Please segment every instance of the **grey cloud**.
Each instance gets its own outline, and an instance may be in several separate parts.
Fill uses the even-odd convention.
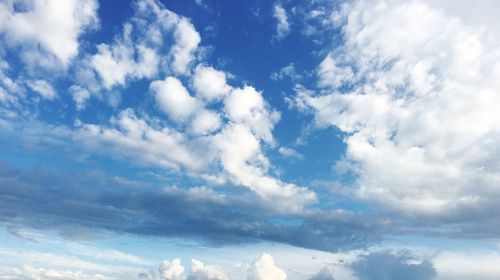
[[[363,225],[364,221],[354,215],[350,216],[319,213],[302,216],[290,216],[274,214],[262,205],[253,203],[243,193],[222,196],[207,188],[163,188],[147,185],[130,186],[93,173],[64,174],[48,169],[21,169],[0,162],[0,220],[11,226],[19,225],[40,228],[58,229],[63,234],[72,235],[72,229],[77,228],[88,236],[99,229],[148,236],[189,238],[201,241],[213,246],[264,241],[284,243],[307,248],[332,251],[364,247],[377,241],[378,235],[374,233],[373,228]],[[77,238],[82,236],[71,236]]]
[[[388,252],[375,252],[367,255],[363,256],[351,266],[356,276],[363,280],[392,280],[396,279],[415,280],[428,280],[435,279],[437,275],[436,269],[429,260],[418,261],[406,251],[396,255]]]

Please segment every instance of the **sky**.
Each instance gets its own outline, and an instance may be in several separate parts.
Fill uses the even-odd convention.
[[[500,10],[499,1],[431,0],[342,1],[328,0],[225,1],[219,0],[5,0],[0,2],[0,279],[68,280],[141,279],[170,280],[363,280],[420,279],[455,280],[500,278],[500,112],[500,24],[496,11]]]

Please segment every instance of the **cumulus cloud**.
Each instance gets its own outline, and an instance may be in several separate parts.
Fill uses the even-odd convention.
[[[287,279],[287,274],[280,268],[275,265],[273,258],[270,254],[264,253],[257,257],[249,269],[247,280],[283,280]]]
[[[200,260],[192,259],[191,263],[190,274],[187,278],[187,280],[227,280],[229,279],[226,275],[221,269],[214,266],[208,265],[203,264]]]
[[[199,112],[196,116],[192,122],[191,127],[192,127],[192,131],[197,134],[204,135],[208,134],[216,130],[221,126],[221,121],[222,123],[220,116],[216,113],[212,111],[208,110],[204,110],[200,112]]]
[[[116,117],[111,119],[112,127],[104,127],[96,125],[86,124],[78,131],[76,137],[81,139],[82,143],[92,149],[96,148],[104,152],[120,155],[123,155],[138,159],[145,163],[166,168],[175,170],[184,167],[195,170],[206,164],[204,159],[197,155],[195,149],[189,145],[188,140],[186,136],[168,127],[156,127],[146,121],[136,116],[135,111],[128,109],[123,111]],[[109,145],[108,149],[101,149]],[[125,154],[122,149],[126,150]]]
[[[226,72],[220,71],[208,66],[200,65],[196,67],[193,77],[193,86],[197,94],[207,101],[217,100],[228,94],[231,88],[227,83],[226,78]]]
[[[56,0],[34,0],[30,1],[7,1],[0,4],[0,32],[5,33],[10,43],[15,44],[21,44],[28,43],[34,46],[39,45],[48,53],[54,55],[64,66],[68,66],[70,62],[78,53],[79,46],[78,37],[88,28],[94,27],[98,24],[97,13],[98,4],[97,1],[91,0],[79,1],[73,0],[62,3]],[[21,5],[27,9],[24,11],[15,10],[15,5]]]
[[[491,144],[498,142],[500,134],[495,104],[499,103],[500,50],[495,43],[499,39],[488,35],[488,30],[483,27],[465,25],[460,19],[451,17],[441,10],[436,10],[422,1],[392,1],[380,3],[360,1],[344,5],[335,18],[341,26],[345,40],[343,45],[330,52],[318,68],[318,85],[324,89],[317,93],[299,89],[295,104],[301,109],[313,111],[318,126],[335,126],[345,133],[346,152],[344,162],[353,167],[351,171],[356,178],[357,196],[408,213],[422,215],[448,215],[461,207],[480,208],[491,199],[498,199],[500,195],[496,187],[500,181],[498,160],[499,150]]]
[[[276,38],[280,40],[287,36],[290,31],[290,25],[288,21],[288,18],[287,13],[282,4],[278,3],[274,5],[273,15],[277,21],[277,31]]]
[[[187,119],[197,111],[199,106],[197,100],[191,96],[187,90],[179,80],[173,77],[168,77],[163,81],[155,81],[151,83],[150,88],[154,94],[156,102],[161,110],[168,115],[173,120],[179,122],[185,121]]]
[[[135,13],[133,17],[124,24],[122,34],[115,37],[114,42],[110,44],[101,44],[97,46],[98,52],[90,58],[91,65],[99,75],[105,88],[109,89],[116,85],[124,85],[131,80],[154,77],[160,72],[186,73],[189,65],[194,59],[194,54],[201,40],[200,36],[189,20],[172,12],[164,7],[161,3],[153,0],[139,0],[134,3]]]
[[[194,52],[201,40],[201,38],[199,34],[191,23],[185,18],[181,18],[177,25],[175,30],[174,35],[176,42],[171,51],[173,58],[173,68],[176,72],[181,73],[186,73],[189,65],[194,58]]]
[[[169,280],[185,280],[184,273],[185,270],[181,263],[181,259],[176,258],[171,261],[167,260],[164,260],[161,264],[159,270],[160,277],[162,277],[162,279]]]

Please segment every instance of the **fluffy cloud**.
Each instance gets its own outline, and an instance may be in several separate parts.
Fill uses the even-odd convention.
[[[132,109],[128,109],[123,111],[116,117],[111,120],[113,127],[103,127],[96,125],[85,124],[76,135],[88,148],[97,149],[110,153],[115,153],[138,159],[145,163],[175,170],[184,167],[194,170],[198,169],[205,165],[205,160],[195,153],[197,149],[189,146],[187,137],[174,130],[167,127],[161,127],[157,128],[143,119],[137,117]],[[108,149],[101,149],[108,145]],[[125,154],[122,149],[126,150]]]
[[[252,130],[255,135],[268,143],[272,143],[273,141],[272,130],[276,122],[279,120],[280,116],[278,112],[269,110],[268,106],[264,100],[261,93],[251,86],[244,86],[246,87],[234,89],[224,100],[224,110],[230,120],[237,123],[241,123]]]
[[[190,96],[189,92],[187,90],[179,80],[173,77],[168,77],[163,81],[155,81],[151,83],[150,88],[154,94],[156,102],[162,111],[169,115],[169,117],[175,121],[180,122],[184,121],[192,115],[198,110],[199,106],[196,99]]]
[[[113,44],[101,44],[97,46],[99,52],[90,58],[91,65],[99,75],[105,88],[109,89],[116,85],[124,85],[130,80],[155,77],[161,69],[163,72],[186,73],[189,65],[193,61],[195,52],[201,39],[193,25],[187,19],[168,10],[159,2],[151,0],[139,0],[134,3],[135,13],[130,20],[124,23],[122,35],[115,37]],[[174,39],[172,44],[166,43],[171,41],[172,36]]]
[[[300,89],[295,103],[299,108],[313,111],[317,125],[335,126],[345,133],[346,152],[343,164],[347,163],[356,179],[358,196],[407,213],[422,215],[446,215],[462,207],[479,208],[491,199],[498,199],[500,195],[496,187],[500,182],[498,159],[500,152],[492,143],[500,141],[500,124],[495,104],[499,104],[500,50],[495,44],[499,38],[491,37],[484,27],[468,26],[421,1],[392,1],[379,3],[360,1],[345,6],[335,16],[337,24],[341,24],[345,40],[342,46],[332,51],[318,68],[319,85],[322,89],[319,95]]]
[[[132,109],[128,109],[112,120],[115,129],[94,125],[85,125],[80,133],[82,140],[97,148],[101,142],[118,145],[106,152],[114,151],[122,155],[139,157],[145,163],[177,170],[181,168],[187,169],[189,175],[204,179],[211,183],[229,183],[245,187],[253,192],[264,202],[281,211],[302,211],[305,205],[316,201],[315,194],[308,189],[284,182],[268,174],[271,164],[261,149],[263,145],[275,146],[272,131],[280,117],[279,113],[271,109],[262,97],[262,93],[250,86],[235,89],[226,83],[225,73],[207,66],[197,66],[193,79],[193,86],[198,95],[192,96],[179,79],[170,76],[163,80],[153,81],[150,85],[150,90],[154,95],[157,107],[174,121],[182,125],[175,129],[158,119],[142,118],[136,116]],[[218,111],[207,109],[208,103],[217,102]],[[208,87],[211,77],[215,84]],[[117,151],[126,147],[127,153]]]
[[[193,77],[193,86],[197,94],[207,101],[217,100],[221,98],[229,92],[232,88],[227,84],[226,77],[226,73],[222,71],[217,70],[211,67],[201,65],[196,68]]]
[[[159,269],[160,277],[162,277],[162,279],[169,280],[185,280],[184,273],[185,270],[181,263],[181,259],[176,258],[171,261],[167,260],[164,260],[161,264]]]
[[[194,259],[192,259],[191,263],[190,274],[187,278],[187,280],[227,280],[229,279],[224,272],[220,269],[216,267],[209,265],[204,265],[201,261]]]
[[[277,35],[276,35],[278,39],[283,39],[290,31],[290,25],[288,21],[288,17],[286,11],[281,4],[276,4],[274,5],[273,16],[276,18],[277,22]]]
[[[53,55],[66,67],[78,53],[79,45],[78,38],[85,30],[98,24],[97,13],[98,3],[94,0],[87,0],[81,1],[73,0],[61,2],[56,0],[43,0],[21,1],[7,1],[0,4],[0,32],[4,32],[8,38],[8,42],[12,44],[19,44],[28,43],[41,46],[44,50]],[[22,11],[16,10],[15,6],[25,8]]]
[[[181,73],[186,73],[188,69],[188,66],[194,58],[194,52],[201,40],[200,36],[192,24],[185,18],[181,18],[178,23],[174,35],[176,42],[172,48],[171,53],[173,57],[173,68],[176,72]]]
[[[208,134],[216,130],[220,127],[221,123],[221,119],[219,115],[216,113],[209,110],[204,110],[200,112],[196,115],[196,116],[192,122],[191,127],[193,132],[197,134],[204,135]]]
[[[259,255],[251,266],[248,272],[247,280],[285,280],[287,277],[286,273],[280,268],[276,266],[273,259],[271,255],[264,253]]]

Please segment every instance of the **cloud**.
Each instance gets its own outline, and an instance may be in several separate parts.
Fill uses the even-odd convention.
[[[220,71],[208,66],[200,65],[196,67],[193,77],[193,86],[197,94],[202,98],[208,101],[218,100],[227,95],[232,88],[227,84],[226,77],[226,72]]]
[[[302,80],[303,76],[297,72],[296,68],[294,63],[291,63],[286,66],[283,67],[277,72],[272,73],[270,77],[274,80],[283,80],[287,77],[291,79],[292,81],[296,82]]]
[[[183,18],[178,22],[174,35],[176,42],[172,48],[171,52],[173,56],[173,68],[176,72],[181,73],[186,73],[188,66],[194,58],[194,52],[198,46],[201,40],[200,36],[192,24],[187,19]]]
[[[415,280],[429,280],[436,279],[437,274],[436,270],[428,260],[419,261],[408,255],[407,254],[395,255],[385,252],[373,252],[362,257],[350,266],[354,271],[355,275],[361,279],[368,280],[402,279]]]
[[[98,3],[93,0],[78,1],[74,0],[66,1],[63,4],[56,0],[34,0],[32,1],[8,1],[0,4],[0,31],[7,36],[9,44],[17,45],[31,44],[32,49],[39,45],[48,53],[55,56],[63,66],[67,67],[72,59],[78,54],[79,45],[78,38],[87,29],[92,28],[98,25],[97,11]],[[26,9],[23,11],[16,10],[15,6],[21,6]]]
[[[249,269],[247,280],[283,280],[287,279],[286,273],[280,268],[276,266],[272,257],[272,256],[266,253],[257,256],[257,257]]]
[[[335,280],[334,276],[334,272],[331,270],[329,266],[325,266],[317,273],[312,277],[311,276],[310,280]]]
[[[4,32],[11,44],[22,44],[27,43],[35,45],[39,44],[44,50],[53,55],[66,67],[78,53],[79,44],[77,39],[85,30],[95,27],[98,23],[97,13],[98,3],[92,0],[78,1],[66,1],[63,3],[53,0],[46,1],[40,0],[29,1],[31,2],[11,1],[4,2],[0,6],[0,32]],[[14,8],[17,4],[27,9],[24,11],[19,11]]]
[[[87,103],[91,96],[91,93],[86,89],[76,85],[72,85],[69,89],[70,92],[76,105],[77,110],[82,110],[86,107]]]
[[[286,10],[283,8],[282,4],[278,3],[274,5],[273,15],[277,21],[277,34],[276,36],[278,40],[280,40],[287,36],[290,31],[290,24],[289,24]]]
[[[222,120],[220,116],[216,113],[212,111],[208,110],[204,110],[199,112],[193,120],[191,124],[192,131],[196,134],[202,135],[206,135],[211,133],[218,129],[221,125]]]
[[[303,155],[299,153],[295,150],[291,148],[285,147],[280,147],[278,150],[278,151],[282,156],[290,158],[303,159]]]
[[[51,84],[44,80],[36,80],[32,81],[28,81],[27,83],[30,88],[34,91],[39,94],[42,99],[51,100],[52,100],[56,99],[58,95],[54,89]]]
[[[66,279],[69,280],[110,280],[115,278],[107,277],[101,274],[87,274],[80,271],[59,270],[51,269],[37,268],[30,266],[25,266],[20,269],[15,268],[9,269],[0,269],[0,278],[5,279],[27,279],[50,280]]]
[[[89,59],[91,65],[99,75],[105,88],[109,90],[116,85],[124,86],[129,81],[145,78],[152,79],[160,73],[175,73],[186,74],[189,64],[195,59],[194,54],[201,40],[200,36],[189,20],[172,12],[164,7],[160,2],[153,0],[136,0],[133,5],[135,12],[133,17],[123,24],[123,30],[121,35],[115,37],[114,42],[110,44],[101,44],[97,46],[98,52]]]
[[[187,280],[227,280],[229,279],[223,271],[219,268],[210,265],[206,265],[201,262],[201,261],[194,259],[192,259],[191,263],[190,274],[187,278]]]
[[[167,260],[163,261],[160,266],[159,271],[161,278],[167,280],[185,280],[184,273],[185,270],[181,263],[181,259],[176,258],[171,261]]]
[[[497,279],[500,275],[500,269],[497,264],[500,260],[500,254],[495,250],[488,250],[480,249],[474,252],[472,251],[451,251],[439,252],[433,260],[434,265],[438,273],[438,279],[443,280],[463,280],[475,278],[487,280],[492,280]]]
[[[85,238],[85,234],[97,234],[102,230],[146,236],[189,238],[207,245],[216,246],[264,241],[284,243],[300,247],[331,251],[364,247],[375,242],[379,226],[371,219],[367,220],[353,214],[320,212],[313,215],[297,215],[289,214],[281,218],[281,223],[275,223],[276,214],[263,205],[255,202],[253,198],[243,194],[223,195],[207,187],[170,187],[158,188],[157,183],[136,182],[132,184],[97,172],[80,172],[68,175],[44,169],[19,169],[0,163],[0,196],[3,202],[0,206],[0,220],[3,224],[15,227],[49,229],[75,239]],[[46,191],[47,186],[51,188],[51,192]]]
[[[495,162],[500,153],[492,144],[500,140],[499,123],[494,105],[500,102],[498,77],[500,69],[499,59],[498,38],[489,36],[488,30],[483,27],[465,25],[459,19],[448,16],[445,11],[435,9],[421,1],[395,1],[380,3],[360,1],[343,6],[337,17],[344,37],[343,44],[329,53],[318,69],[318,93],[299,89],[295,103],[297,107],[313,113],[318,126],[335,126],[344,133],[346,148],[345,161],[352,166],[351,174],[355,179],[357,197],[403,213],[429,217],[455,216],[461,209],[486,209],[491,201],[498,200],[499,194],[495,187],[500,182],[499,167]]]
[[[155,81],[151,83],[150,88],[153,91],[157,105],[164,113],[168,114],[171,119],[178,122],[184,121],[196,112],[199,106],[196,99],[192,97],[179,80],[173,77],[168,77],[163,81]]]

